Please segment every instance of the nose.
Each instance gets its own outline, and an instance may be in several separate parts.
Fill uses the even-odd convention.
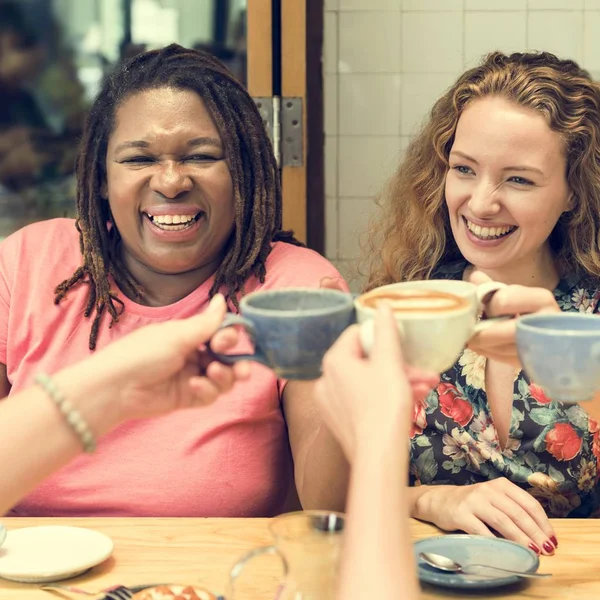
[[[168,199],[174,199],[185,192],[189,192],[193,187],[193,182],[190,176],[186,171],[186,166],[173,161],[169,161],[160,165],[159,169],[153,175],[150,182],[150,186],[153,191]]]
[[[474,216],[482,218],[495,215],[499,213],[501,209],[501,184],[494,184],[496,183],[482,181],[475,186],[470,196],[468,204],[470,211]]]

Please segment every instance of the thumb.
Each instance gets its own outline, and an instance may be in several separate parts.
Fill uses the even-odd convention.
[[[491,278],[482,272],[477,270],[473,270],[468,277],[468,281],[476,285],[479,285],[493,281]]]
[[[172,324],[177,326],[177,330],[171,334],[178,338],[186,350],[191,350],[195,349],[200,345],[208,341],[218,330],[222,322],[227,311],[227,307],[224,297],[220,294],[216,294],[212,299],[204,312],[189,318],[178,321]]]
[[[321,278],[320,285],[320,289],[328,289],[337,290],[345,292],[347,290],[344,286],[343,280],[341,278],[327,277],[328,276]]]

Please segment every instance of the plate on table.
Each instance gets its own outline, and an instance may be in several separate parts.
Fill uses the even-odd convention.
[[[514,542],[498,538],[491,538],[464,534],[462,535],[447,535],[423,539],[414,544],[414,554],[420,580],[427,583],[448,588],[477,589],[498,587],[523,581],[523,579],[515,575],[487,572],[480,574],[468,574],[443,572],[428,565],[418,556],[420,552],[436,553],[450,558],[465,567],[471,564],[481,564],[522,571],[528,573],[536,572],[539,567],[539,558],[533,551]]]
[[[46,583],[74,577],[99,564],[111,556],[114,547],[111,539],[103,533],[84,528],[67,526],[38,526],[11,530],[7,532],[6,538],[0,549],[0,577],[9,580],[28,583]]]

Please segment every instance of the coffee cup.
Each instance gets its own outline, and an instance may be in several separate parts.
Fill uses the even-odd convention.
[[[353,298],[350,294],[330,289],[289,288],[250,293],[240,301],[240,315],[228,315],[224,320],[220,329],[238,325],[245,329],[254,345],[254,353],[232,355],[215,353],[208,343],[207,349],[217,361],[227,364],[232,364],[241,360],[249,360],[261,363],[272,369],[278,377],[286,379],[309,380],[320,377],[323,356],[344,330],[355,321]]]
[[[465,280],[429,280],[405,282],[381,286],[355,298],[356,318],[361,325],[360,334],[363,350],[368,354],[372,347],[374,335],[374,318],[378,304],[384,302],[390,305],[398,327],[404,358],[407,364],[426,370],[438,373],[446,371],[454,364],[470,338],[477,333],[489,327],[496,319],[478,321],[483,301],[488,296],[505,285],[498,282],[491,282],[477,286]]]
[[[598,315],[575,313],[554,313],[552,314],[533,314],[521,317],[517,320],[516,337],[518,355],[525,371],[534,383],[542,387],[550,399],[567,403],[592,400],[596,392],[600,391],[600,319]]]

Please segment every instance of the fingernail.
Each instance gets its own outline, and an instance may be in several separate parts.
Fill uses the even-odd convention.
[[[527,546],[538,555],[541,553],[539,548],[533,543],[531,543]]]
[[[551,541],[545,541],[543,544],[543,548],[547,553],[552,554],[553,554],[555,549],[553,545],[549,542]]]
[[[556,549],[558,546],[558,542],[556,536],[552,535],[554,536],[551,536],[550,540]]]

